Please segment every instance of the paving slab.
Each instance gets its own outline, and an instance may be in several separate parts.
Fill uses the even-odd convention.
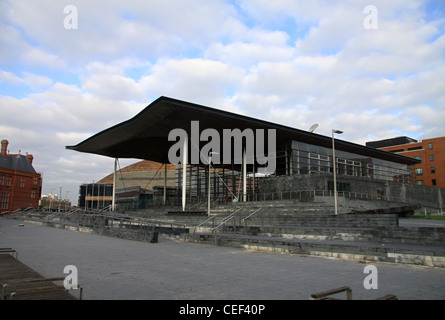
[[[241,249],[191,243],[178,242],[160,237],[158,243],[134,241],[36,225],[2,217],[0,221],[0,247],[12,248],[18,251],[18,259],[43,276],[48,277],[61,272],[68,265],[75,265],[78,271],[79,284],[84,288],[83,299],[112,300],[177,300],[307,300],[311,294],[343,286],[351,287],[353,300],[370,300],[392,293],[402,300],[445,300],[445,269],[419,266],[377,262],[371,264],[377,267],[377,289],[365,289],[364,282],[368,274],[363,272],[366,265],[355,261],[307,256],[246,251]]]

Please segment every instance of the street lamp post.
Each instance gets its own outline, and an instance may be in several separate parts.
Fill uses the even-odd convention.
[[[51,191],[49,199],[50,200],[49,203],[49,211],[52,212],[52,204],[53,190],[56,190],[53,188],[51,188]]]
[[[336,173],[336,162],[335,151],[334,134],[342,134],[343,132],[343,131],[332,129],[332,143],[333,157],[334,183],[334,195],[335,211],[335,215],[338,215],[338,211],[337,192]]]
[[[65,202],[65,213],[67,210],[66,206],[67,204],[67,195],[69,192],[70,191],[66,191]]]
[[[59,197],[58,202],[58,211],[60,214],[61,210],[61,206],[62,192],[62,187],[60,187]]]

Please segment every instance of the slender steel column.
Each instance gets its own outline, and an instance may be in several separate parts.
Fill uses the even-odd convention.
[[[183,152],[183,158],[182,162],[183,166],[182,175],[182,205],[183,211],[185,211],[186,201],[186,180],[188,152],[188,140],[186,139],[184,139]]]

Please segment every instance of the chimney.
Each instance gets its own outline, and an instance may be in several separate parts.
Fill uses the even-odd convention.
[[[29,161],[32,166],[33,159],[33,156],[31,154],[27,154],[27,158]]]
[[[8,144],[9,142],[5,139],[1,141],[1,154],[6,160],[7,156],[7,150]]]

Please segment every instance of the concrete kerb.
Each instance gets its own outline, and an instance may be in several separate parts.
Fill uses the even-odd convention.
[[[275,238],[244,236],[229,234],[220,234],[216,235],[217,239],[215,241],[215,235],[208,234],[194,239],[189,236],[184,237],[182,241],[202,243],[205,244],[227,246],[237,248],[243,248],[250,251],[267,252],[302,255],[312,255],[333,258],[349,259],[361,261],[375,261],[419,265],[445,268],[445,248],[436,248],[444,251],[436,251],[432,248],[421,248],[402,246],[397,246],[389,244],[363,243],[351,242],[347,243],[324,241],[279,239]]]

